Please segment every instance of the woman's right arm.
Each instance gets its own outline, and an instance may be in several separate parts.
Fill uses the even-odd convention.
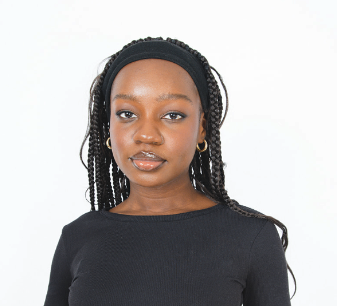
[[[70,269],[69,259],[67,256],[64,239],[64,228],[63,228],[61,237],[60,237],[52,262],[48,289],[45,301],[44,306],[69,306],[68,302],[69,288],[71,284],[72,279]]]

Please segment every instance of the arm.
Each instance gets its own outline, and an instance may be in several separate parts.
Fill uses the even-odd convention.
[[[289,286],[288,283],[287,266],[284,252],[276,227],[269,221],[267,221],[255,239],[251,248],[250,255],[249,268],[247,278],[246,287],[243,293],[243,306],[290,306]]]
[[[55,251],[51,267],[50,277],[48,289],[45,301],[44,306],[68,306],[68,302],[69,288],[71,284],[72,276],[71,278],[70,267],[66,252],[64,240],[64,227],[62,233]]]

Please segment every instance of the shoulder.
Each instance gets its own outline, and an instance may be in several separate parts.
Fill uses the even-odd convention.
[[[264,215],[264,214],[252,208],[239,204],[236,200],[232,200],[237,207],[247,212],[251,213]]]
[[[261,216],[262,217],[250,217],[250,219],[254,219],[257,220],[257,226],[259,229],[259,234],[260,236],[262,232],[268,232],[275,236],[276,233],[278,238],[279,237],[278,234],[277,229],[274,223],[269,219],[268,220],[268,216],[260,212],[248,207],[241,205],[237,203],[237,206],[243,210],[248,212],[251,213]]]
[[[272,240],[277,243],[280,242],[280,237],[278,233],[277,229],[273,222],[268,219],[267,216],[260,212],[247,206],[241,205],[234,200],[235,206],[240,209],[235,210],[228,207],[224,210],[223,216],[231,233],[234,233],[237,238],[247,243],[252,246],[256,239],[262,240],[267,244]]]
[[[276,226],[270,219],[268,219],[266,215],[262,213],[248,207],[238,204],[237,206],[246,211],[252,213],[265,217],[266,218],[261,217],[255,218],[253,217],[245,218],[250,219],[255,219],[251,224],[255,229],[255,236],[252,243],[251,247],[251,251],[255,250],[262,251],[273,248],[278,249],[283,255],[283,249],[281,239]]]
[[[85,213],[84,213],[74,220],[64,226],[67,227],[73,227],[84,226],[88,225],[93,222],[96,222],[103,219],[100,211],[90,211]]]
[[[260,229],[266,224],[267,220],[264,214],[254,209],[240,204],[234,200],[235,207],[230,207],[225,204],[223,204],[226,208],[223,215],[232,226],[238,228],[236,229],[242,228],[246,228],[250,230],[255,228]]]
[[[98,239],[96,238],[102,236],[102,232],[104,232],[104,226],[106,225],[104,217],[100,211],[92,211],[84,213],[77,218],[69,223],[63,226],[61,236],[59,240],[65,253],[66,253],[69,259],[74,258],[79,250],[90,241]]]
[[[62,236],[72,240],[81,237],[85,236],[88,234],[100,229],[105,223],[104,220],[106,219],[102,215],[100,211],[90,211],[81,215],[77,218],[64,226],[62,230]]]

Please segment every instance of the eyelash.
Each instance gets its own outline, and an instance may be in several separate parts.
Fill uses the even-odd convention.
[[[176,119],[170,119],[168,120],[175,121],[181,120],[183,119],[187,116],[183,114],[178,112],[170,112],[168,113],[164,116],[164,117],[168,115],[174,114],[179,116],[182,118]],[[133,112],[129,111],[120,111],[116,113],[117,116],[123,119],[133,119],[130,117],[131,118],[122,117],[119,115],[127,113],[131,114],[135,114]]]

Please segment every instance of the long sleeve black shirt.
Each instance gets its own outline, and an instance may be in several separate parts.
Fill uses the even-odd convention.
[[[290,300],[285,256],[277,230],[271,222],[263,219],[245,217],[229,209],[226,205],[220,203],[212,207],[195,211],[171,215],[142,216],[136,215],[125,215],[103,211],[92,211],[84,214],[64,227],[53,258],[48,289],[44,306],[105,306],[109,305],[126,306],[221,306],[290,306]]]

